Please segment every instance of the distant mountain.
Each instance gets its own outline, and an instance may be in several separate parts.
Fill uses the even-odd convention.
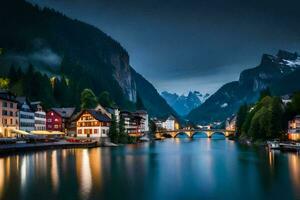
[[[300,84],[299,80],[300,74],[300,58],[297,53],[291,53],[280,49],[276,56],[264,54],[262,57],[261,62],[257,67],[245,70],[240,75],[239,80],[228,83],[224,85],[216,92],[207,99],[206,102],[193,110],[188,115],[188,119],[194,122],[203,123],[220,120],[224,120],[229,116],[237,112],[238,108],[244,103],[252,103],[257,101],[261,90],[263,90],[269,87],[274,95],[282,95],[295,92],[294,91],[300,90]]]
[[[165,91],[161,93],[161,95],[167,102],[179,115],[184,116],[188,114],[191,110],[197,107],[203,103],[209,96],[209,94],[206,94],[204,95],[197,91],[192,92],[190,91],[187,96],[183,95],[179,95],[175,93],[170,93],[166,91]]]
[[[152,116],[163,116],[176,113],[159,94],[153,86],[148,81],[133,70],[129,63],[129,56],[126,50],[116,41],[95,27],[90,25],[68,17],[52,9],[35,6],[23,0],[7,0],[1,2],[0,11],[0,48],[3,49],[3,54],[0,58],[1,76],[7,76],[10,66],[20,67],[25,71],[29,64],[33,65],[35,69],[45,74],[50,78],[55,76],[59,79],[65,79],[70,92],[62,92],[65,95],[69,94],[71,98],[67,103],[71,106],[78,105],[80,97],[80,92],[85,88],[91,88],[97,96],[103,91],[108,91],[116,103],[123,109],[133,109],[138,95]],[[64,104],[54,95],[56,106]]]

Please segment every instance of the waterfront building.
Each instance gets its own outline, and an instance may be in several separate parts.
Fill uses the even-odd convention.
[[[114,116],[116,120],[117,123],[119,123],[120,119],[120,110],[119,109],[115,107],[115,108],[110,107],[106,107],[105,109],[109,114],[109,115],[111,119],[113,115]]]
[[[53,108],[48,111],[46,115],[46,130],[51,131],[56,131],[67,132],[68,125],[70,124],[70,120],[73,115],[75,111],[75,108],[73,107],[69,108]]]
[[[19,129],[24,131],[29,132],[35,130],[35,114],[28,99],[25,97],[17,97],[19,114],[18,113],[19,119]]]
[[[136,110],[138,111],[134,112],[134,114],[143,118],[144,119],[142,124],[141,125],[141,132],[148,132],[149,130],[149,117],[147,111],[143,110]]]
[[[43,108],[41,104],[41,102],[37,101],[35,102],[31,102],[31,106],[34,112],[34,118],[35,130],[46,130],[46,113]]]
[[[293,118],[295,119],[290,120],[288,125],[288,139],[291,140],[297,141],[300,140],[300,115],[298,115]]]
[[[162,124],[163,122],[163,121],[156,118],[152,118],[151,120],[153,121],[155,125],[157,130],[162,130],[163,128]]]
[[[292,95],[288,94],[281,96],[281,99],[284,105],[288,105],[287,104],[292,102]]]
[[[175,117],[172,115],[170,115],[164,122],[163,120],[162,127],[164,129],[173,131],[174,130],[178,130],[179,128],[179,124]]]
[[[228,118],[227,118],[225,126],[225,129],[228,131],[235,131],[236,129],[236,115],[234,115],[232,116]]]
[[[14,137],[17,135],[12,131],[20,129],[19,128],[19,124],[18,109],[18,102],[15,95],[8,91],[0,91],[0,137]]]
[[[125,131],[131,136],[139,136],[143,134],[145,129],[145,120],[142,115],[141,115],[138,113],[126,111],[121,111],[120,114],[120,119],[121,117],[124,121]]]
[[[110,117],[103,113],[99,110],[91,109],[85,109],[87,110],[82,110],[78,115],[76,121],[76,129],[77,137],[81,137],[102,138],[107,138],[109,133],[109,129],[111,120]]]

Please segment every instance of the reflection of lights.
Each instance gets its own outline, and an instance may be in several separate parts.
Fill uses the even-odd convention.
[[[96,149],[91,149],[90,154],[90,165],[93,178],[94,178],[93,182],[97,188],[100,188],[101,186],[102,175],[101,166],[102,168],[101,157],[100,148],[94,148]]]
[[[58,170],[57,163],[57,151],[53,151],[51,157],[51,174],[52,184],[55,192],[56,191],[57,191],[59,184]]]
[[[4,166],[5,168],[4,163],[4,159],[0,159],[0,199],[2,199],[3,192],[4,190],[5,174],[4,169],[5,171]]]
[[[274,152],[275,151],[268,151],[269,164],[272,168],[274,165],[275,159]]]
[[[82,151],[82,155],[81,172],[81,181],[80,183],[81,187],[81,191],[82,199],[88,199],[91,190],[92,184],[92,180],[90,164],[89,155],[87,148]]]
[[[27,171],[27,162],[26,164],[27,160],[27,156],[24,156],[21,161],[21,171],[20,169],[21,175],[21,188],[24,192],[25,183],[26,185]]]
[[[290,174],[294,188],[297,190],[300,188],[300,158],[298,157],[299,155],[294,154],[290,154],[288,157],[289,168]]]

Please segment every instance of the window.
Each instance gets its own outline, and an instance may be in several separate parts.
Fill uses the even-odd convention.
[[[11,117],[10,122],[11,126],[13,123],[13,119]]]
[[[47,118],[47,122],[50,122],[51,124],[52,120],[50,117],[48,120]]]
[[[8,102],[4,101],[3,100],[2,107],[7,107],[7,103]]]
[[[10,116],[13,116],[13,112],[11,110],[10,112]]]
[[[59,128],[59,126],[58,125],[54,125],[54,128]]]
[[[105,130],[102,130],[102,133],[105,134]]]
[[[98,134],[98,129],[94,129],[94,134]]]
[[[58,119],[56,118],[53,120],[56,122],[58,122]]]
[[[82,130],[80,128],[78,131],[78,134],[82,134]]]
[[[13,103],[11,102],[10,104],[10,108],[13,108]]]
[[[2,110],[2,114],[3,116],[7,116],[7,111],[6,110]]]

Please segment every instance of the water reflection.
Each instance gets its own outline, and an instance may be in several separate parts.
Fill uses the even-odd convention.
[[[293,187],[295,190],[299,190],[300,188],[300,159],[299,154],[290,154],[288,157],[289,169],[291,180],[293,184]],[[298,198],[300,198],[300,195],[298,195]]]
[[[56,150],[52,152],[51,159],[51,177],[53,188],[54,191],[57,192],[59,185],[59,179],[57,159],[57,152]]]
[[[0,157],[0,199],[2,199],[2,197],[4,190],[5,174],[4,160],[3,158],[1,159]]]
[[[80,186],[80,193],[81,199],[88,199],[91,191],[92,185],[92,176],[91,171],[89,154],[88,149],[85,149],[80,152],[81,155],[76,154],[76,160],[78,157],[78,161],[76,166],[78,171],[78,178],[79,178],[78,182]]]
[[[4,157],[0,158],[0,200],[13,199],[43,199],[47,200],[58,199],[167,199],[220,199],[224,198],[233,199],[258,199],[262,198],[275,199],[284,192],[287,199],[300,199],[300,155],[293,153],[284,153],[272,151],[258,150],[251,148],[244,148],[234,142],[227,140],[200,139],[196,140],[174,138],[149,144],[126,145],[122,147],[114,148],[76,149],[42,151]],[[251,184],[251,189],[246,186]]]

